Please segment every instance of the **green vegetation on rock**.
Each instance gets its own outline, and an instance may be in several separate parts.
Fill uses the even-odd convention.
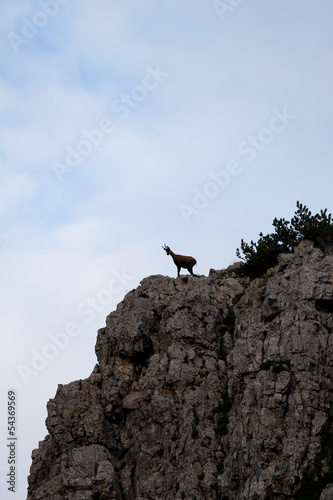
[[[304,205],[297,201],[297,210],[290,222],[283,218],[279,219],[275,218],[272,222],[276,232],[265,235],[261,232],[259,235],[259,240],[255,243],[252,239],[249,245],[242,238],[241,243],[241,249],[237,248],[236,253],[237,257],[244,260],[244,264],[240,269],[241,274],[257,277],[263,275],[271,267],[277,264],[277,258],[280,253],[290,253],[301,241],[306,239],[312,241],[315,245],[325,251],[333,245],[333,220],[331,214],[327,214],[327,209],[321,210],[319,214],[312,215],[311,211]]]

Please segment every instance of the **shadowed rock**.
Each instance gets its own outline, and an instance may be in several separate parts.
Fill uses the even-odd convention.
[[[97,364],[89,378],[59,387],[56,396],[48,402],[47,426],[49,434],[32,453],[28,500],[92,499],[143,500],[156,499],[239,500],[292,499],[295,492],[302,487],[302,474],[304,470],[323,476],[328,458],[326,444],[332,441],[333,329],[333,256],[324,253],[309,242],[303,241],[293,254],[280,255],[278,265],[254,281],[237,277],[237,265],[220,272],[211,270],[209,277],[181,276],[175,280],[164,276],[152,276],[143,280],[138,288],[129,294],[107,318],[106,327],[99,330],[96,345]],[[332,491],[328,478],[322,488],[322,500],[327,500]]]

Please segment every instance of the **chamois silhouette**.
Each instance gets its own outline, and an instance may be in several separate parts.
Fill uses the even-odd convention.
[[[175,264],[177,268],[178,273],[177,276],[179,276],[181,268],[185,268],[189,271],[192,276],[193,274],[193,268],[195,264],[196,266],[196,261],[193,257],[189,256],[185,256],[176,254],[167,246],[165,244],[162,247],[166,252],[167,255],[171,255]]]

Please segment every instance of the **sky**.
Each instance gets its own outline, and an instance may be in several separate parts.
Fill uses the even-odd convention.
[[[237,261],[236,250],[242,240],[257,240],[260,232],[271,232],[274,217],[292,218],[298,200],[315,212],[332,207],[333,38],[332,29],[333,3],[329,0],[250,0],[130,0],[121,3],[114,0],[1,0],[0,75],[0,258],[1,398],[0,497],[25,499],[32,451],[46,435],[46,402],[55,396],[57,385],[89,377],[97,361],[94,350],[98,328],[103,328],[107,314],[146,276],[160,274],[176,277],[176,267],[160,246],[166,244],[175,252],[193,256],[197,259],[196,273],[207,276],[211,268],[223,269]],[[15,391],[15,493],[8,491],[7,474],[10,470],[7,425],[8,391]]]

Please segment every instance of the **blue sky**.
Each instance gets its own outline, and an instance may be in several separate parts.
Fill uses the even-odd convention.
[[[7,389],[14,386],[18,392],[19,466],[19,498],[24,498],[31,451],[45,435],[46,401],[54,396],[57,385],[89,376],[96,362],[94,351],[97,329],[103,326],[107,315],[126,294],[150,274],[176,275],[176,268],[160,247],[165,243],[178,253],[193,255],[198,261],[197,273],[207,275],[210,268],[223,269],[236,260],[235,252],[241,240],[257,239],[259,232],[271,232],[274,216],[292,218],[298,199],[312,210],[332,209],[332,115],[333,40],[331,27],[333,6],[330,0],[226,1],[129,1],[124,5],[112,0],[39,0],[2,1],[0,51],[0,200],[1,344],[2,378],[1,415],[5,415]],[[0,485],[1,498],[8,498],[4,479]],[[1,450],[2,463],[7,467],[4,441]]]

